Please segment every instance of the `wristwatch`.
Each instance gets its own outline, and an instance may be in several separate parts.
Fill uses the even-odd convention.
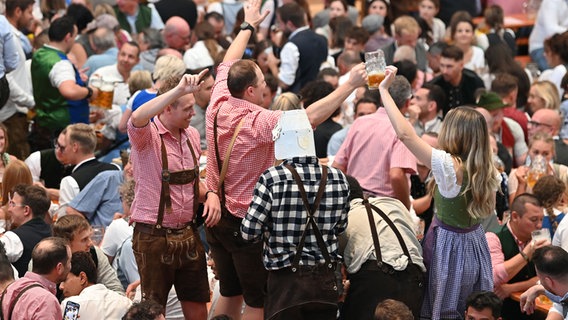
[[[246,30],[250,30],[252,34],[253,33],[255,32],[255,28],[252,25],[245,21],[246,22],[244,22],[240,25],[240,29],[241,31]]]

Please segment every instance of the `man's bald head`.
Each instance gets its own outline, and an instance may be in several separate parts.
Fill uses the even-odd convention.
[[[529,122],[528,128],[529,134],[529,139],[538,132],[544,132],[549,134],[552,136],[557,136],[561,127],[562,120],[560,115],[558,111],[553,109],[539,109],[534,113]]]
[[[185,47],[189,45],[190,41],[190,34],[191,32],[189,24],[182,18],[177,16],[174,16],[166,21],[165,26],[163,32],[163,36],[167,46],[174,49],[179,50],[185,51]]]

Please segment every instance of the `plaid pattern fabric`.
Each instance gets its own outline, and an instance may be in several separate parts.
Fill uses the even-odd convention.
[[[289,160],[285,160],[282,165],[270,168],[261,175],[256,185],[252,201],[241,226],[241,232],[244,239],[251,241],[263,237],[265,241],[263,260],[267,270],[276,270],[291,266],[302,234],[306,226],[308,214],[302,201],[299,189],[293,178],[292,173],[283,166],[289,164],[295,167],[303,182],[310,204],[314,203],[321,178],[321,168],[316,157],[299,157]],[[338,235],[344,231],[347,225],[348,200],[349,190],[345,175],[339,170],[329,167],[326,188],[318,209],[314,215],[332,259],[336,260],[340,259],[338,252]],[[314,265],[325,261],[318,247],[316,238],[311,228],[305,240],[305,245],[302,252],[301,265]]]

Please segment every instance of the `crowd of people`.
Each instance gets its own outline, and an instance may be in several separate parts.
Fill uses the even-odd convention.
[[[323,319],[568,319],[568,219],[563,219],[568,208],[568,30],[566,1],[542,0],[532,30],[515,30],[525,37],[530,33],[528,49],[518,47],[515,32],[505,27],[505,16],[523,10],[504,1],[403,0],[327,1],[323,10],[314,13],[306,0],[225,0],[209,3],[205,0],[71,0],[4,0],[0,18],[0,230],[0,304],[3,317],[18,319]],[[364,53],[382,49],[387,67],[378,89],[368,89]],[[535,311],[535,299],[544,293],[550,301],[548,315]],[[535,62],[522,66],[515,58],[524,53]],[[473,24],[477,16],[483,17],[483,25]]]

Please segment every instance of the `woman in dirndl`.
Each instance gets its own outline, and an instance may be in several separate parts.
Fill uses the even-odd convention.
[[[424,261],[427,267],[428,283],[422,307],[421,319],[463,319],[467,296],[476,291],[493,291],[493,284],[491,262],[488,245],[480,222],[493,213],[495,205],[495,196],[500,183],[500,176],[493,164],[487,125],[484,118],[480,113],[469,107],[459,107],[452,110],[445,117],[438,140],[440,150],[433,148],[416,135],[415,131],[396,106],[388,90],[395,77],[397,69],[389,65],[386,71],[386,77],[379,88],[384,106],[398,137],[417,158],[420,162],[430,166],[435,179],[434,202],[437,211],[425,240],[424,247]]]

